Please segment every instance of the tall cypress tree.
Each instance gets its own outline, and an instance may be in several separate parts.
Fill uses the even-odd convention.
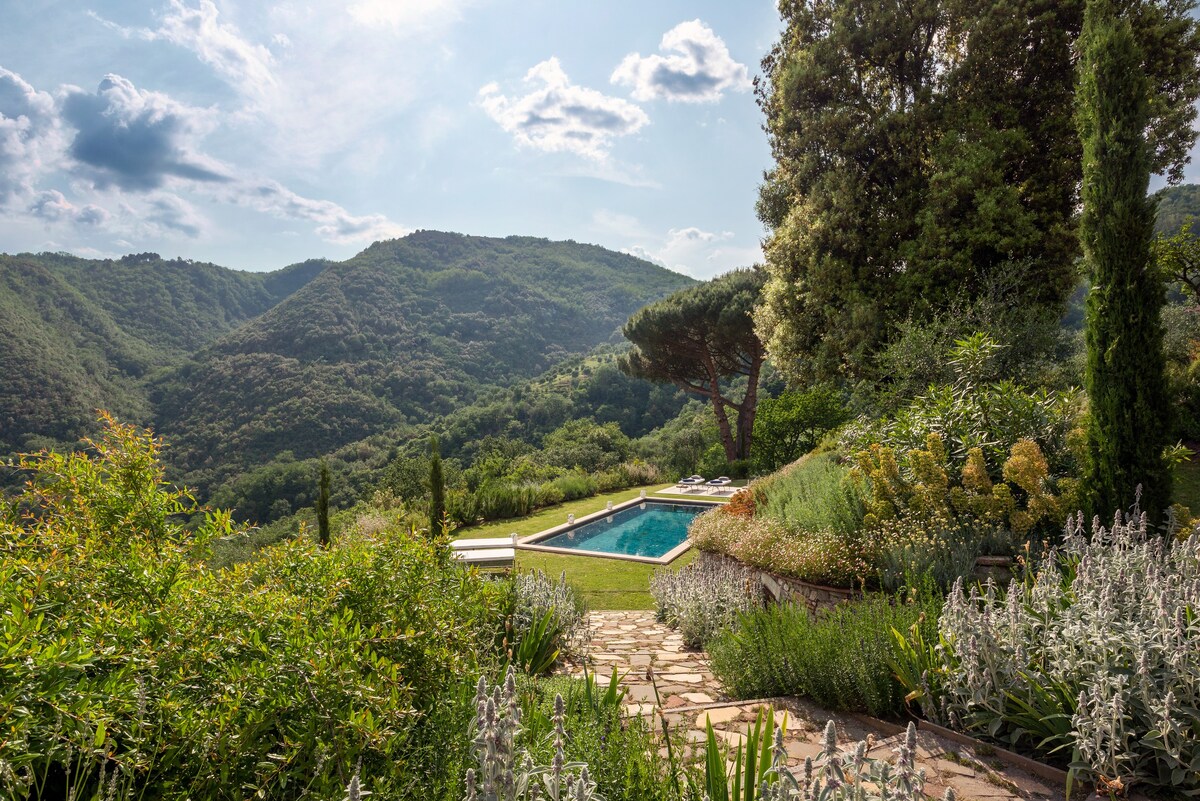
[[[445,511],[445,491],[439,444],[436,437],[431,437],[430,444],[431,455],[430,468],[430,490],[431,494],[430,511],[430,537],[439,537],[443,534]]]
[[[1170,411],[1165,386],[1160,312],[1165,300],[1164,286],[1151,260],[1155,204],[1146,196],[1152,158],[1143,135],[1148,124],[1150,87],[1141,67],[1143,60],[1128,21],[1116,15],[1110,0],[1088,0],[1085,12],[1079,90],[1079,126],[1083,149],[1081,242],[1093,286],[1087,298],[1087,356],[1086,385],[1091,409],[1087,438],[1089,461],[1084,490],[1093,513],[1105,517],[1132,504],[1137,484],[1143,486],[1141,506],[1156,523],[1171,501],[1171,478],[1163,456]]]
[[[320,464],[317,501],[316,499],[316,508],[319,543],[321,547],[329,547],[331,541],[329,515],[330,473],[327,462],[323,459]]]

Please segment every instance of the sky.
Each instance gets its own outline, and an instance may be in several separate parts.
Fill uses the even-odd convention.
[[[577,2],[573,0],[170,0],[73,2],[0,0],[0,252],[64,251],[96,259],[148,251],[248,270],[272,270],[310,258],[346,259],[373,242],[424,228],[490,236],[525,235],[592,243],[637,255],[700,279],[761,260],[762,227],[753,212],[758,183],[772,160],[751,84],[781,27],[773,2]]]

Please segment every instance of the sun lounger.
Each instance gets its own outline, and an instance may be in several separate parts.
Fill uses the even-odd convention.
[[[731,479],[727,477],[721,477],[706,483],[707,491],[709,494],[721,492],[720,491],[731,483]]]
[[[462,564],[483,569],[511,569],[515,563],[515,549],[511,547],[493,548],[462,550],[453,551],[453,558]]]
[[[495,538],[456,539],[450,543],[452,549],[456,551],[471,550],[482,550],[498,548],[511,548],[517,544],[517,536],[515,532],[508,537]]]
[[[689,477],[680,479],[676,484],[674,488],[685,491],[690,491],[692,487],[702,486],[706,481],[702,476],[694,475]]]

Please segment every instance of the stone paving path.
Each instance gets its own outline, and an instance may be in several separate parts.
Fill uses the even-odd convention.
[[[706,720],[711,722],[718,736],[733,747],[743,743],[761,708],[773,707],[777,723],[785,722],[785,746],[791,767],[801,766],[807,756],[816,756],[827,720],[834,719],[842,746],[867,739],[872,758],[890,758],[904,736],[896,727],[883,726],[864,717],[831,713],[803,699],[787,698],[730,702],[710,670],[706,654],[684,648],[681,635],[656,620],[651,612],[591,612],[592,635],[587,668],[602,679],[616,667],[626,694],[627,715],[661,715],[697,749],[703,749]],[[1064,788],[1001,762],[989,748],[975,749],[942,739],[925,730],[918,733],[918,763],[927,773],[926,794],[940,799],[947,787],[953,788],[960,801],[1016,801],[1063,801]],[[583,664],[566,666],[570,673],[582,675]]]

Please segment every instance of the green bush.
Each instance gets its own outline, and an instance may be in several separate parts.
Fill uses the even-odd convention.
[[[0,796],[22,798],[74,786],[79,798],[96,793],[99,768],[118,766],[118,788],[128,797],[338,797],[358,762],[376,779],[373,788],[396,797],[454,795],[466,749],[461,720],[470,715],[470,690],[459,677],[497,668],[501,657],[498,643],[511,594],[507,582],[488,582],[452,563],[445,547],[401,530],[343,536],[328,550],[300,540],[261,550],[257,559],[226,570],[209,570],[199,558],[212,538],[233,534],[228,515],[214,514],[189,535],[179,516],[197,511],[185,495],[165,484],[156,441],[147,433],[111,422],[103,437],[84,452],[67,455],[46,453],[22,459],[32,482],[22,494],[0,504],[0,632],[6,655],[0,662],[0,766]]]
[[[752,447],[754,469],[760,474],[774,471],[813,450],[825,435],[847,421],[849,416],[840,393],[830,386],[819,386],[803,392],[786,392],[775,398],[763,398],[758,404],[754,425]]]
[[[898,649],[890,630],[908,631],[914,624],[932,634],[942,602],[929,581],[916,590],[891,596],[873,595],[839,606],[814,618],[804,606],[779,605],[741,615],[736,626],[709,642],[713,671],[734,698],[757,698],[790,695],[808,696],[826,708],[837,711],[855,711],[894,718],[903,712],[905,689],[894,679],[890,665]]]
[[[784,523],[788,528],[801,532],[830,531],[843,536],[851,535],[861,528],[865,509],[859,488],[850,478],[850,468],[841,464],[835,454],[816,454],[755,484],[755,493],[764,499],[758,506],[758,513]]]

